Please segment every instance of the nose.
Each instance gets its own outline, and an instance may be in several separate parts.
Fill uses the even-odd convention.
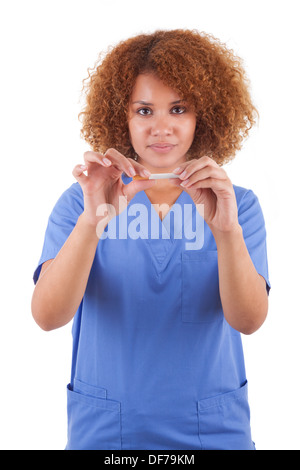
[[[157,116],[152,122],[151,135],[155,137],[162,137],[173,134],[173,124],[170,118],[172,118],[170,116],[160,115],[162,116]]]

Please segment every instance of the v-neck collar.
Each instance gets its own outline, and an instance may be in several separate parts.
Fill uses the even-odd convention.
[[[181,192],[175,201],[170,207],[167,213],[163,219],[160,219],[159,215],[153,206],[150,199],[144,190],[143,192],[148,203],[147,205],[151,207],[151,211],[155,212],[152,216],[155,221],[156,218],[162,230],[162,234],[163,238],[172,238],[170,239],[176,238],[176,235],[180,229],[178,225],[178,218],[175,218],[174,223],[175,221],[174,229],[172,232],[171,227],[171,214],[177,206],[181,206],[180,202],[183,195],[184,191]]]
[[[183,190],[172,205],[169,210],[165,217],[161,220],[158,214],[150,200],[145,191],[141,191],[136,194],[134,198],[130,201],[129,206],[135,203],[140,204],[144,204],[148,211],[150,209],[151,220],[155,225],[154,230],[156,230],[157,226],[160,228],[159,234],[161,232],[163,240],[168,239],[176,239],[179,235],[183,229],[182,225],[183,217],[184,202],[192,202],[190,196]],[[175,224],[171,224],[171,214],[176,206],[180,206],[182,213],[182,217],[178,218],[174,217]],[[123,174],[122,179],[125,184],[129,184],[133,179]],[[172,226],[174,230],[171,229]],[[151,233],[151,227],[150,230]]]
[[[187,223],[189,218],[192,217],[192,209],[188,215],[184,214],[185,204],[192,203],[190,196],[184,191],[182,191],[162,221],[145,192],[140,190],[130,202],[128,206],[129,212],[131,206],[135,204],[142,204],[146,209],[148,220],[148,233],[145,233],[141,226],[141,232],[146,245],[151,253],[152,257],[152,262],[155,267],[158,276],[165,269],[174,253],[177,246],[182,246],[182,238],[184,238],[184,222]],[[128,184],[132,179],[123,175],[123,183]]]

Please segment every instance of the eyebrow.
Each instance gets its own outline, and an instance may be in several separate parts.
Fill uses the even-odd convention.
[[[154,106],[154,104],[152,103],[147,102],[143,101],[136,101],[131,104],[140,104],[148,106]],[[178,100],[170,103],[171,105],[176,104],[178,104],[185,101],[186,100]]]

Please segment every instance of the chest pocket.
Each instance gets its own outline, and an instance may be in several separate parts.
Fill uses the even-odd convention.
[[[222,317],[222,308],[219,291],[218,262],[218,258],[217,251],[206,251],[201,252],[191,251],[186,251],[182,253],[182,321],[193,323],[210,323],[216,321]]]

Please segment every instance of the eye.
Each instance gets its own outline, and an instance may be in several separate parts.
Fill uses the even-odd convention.
[[[171,111],[172,111],[173,114],[183,114],[186,110],[187,109],[183,106],[176,106],[174,107],[173,107]]]
[[[139,108],[137,111],[137,113],[143,116],[147,116],[151,114],[152,113],[150,109],[148,108]]]

